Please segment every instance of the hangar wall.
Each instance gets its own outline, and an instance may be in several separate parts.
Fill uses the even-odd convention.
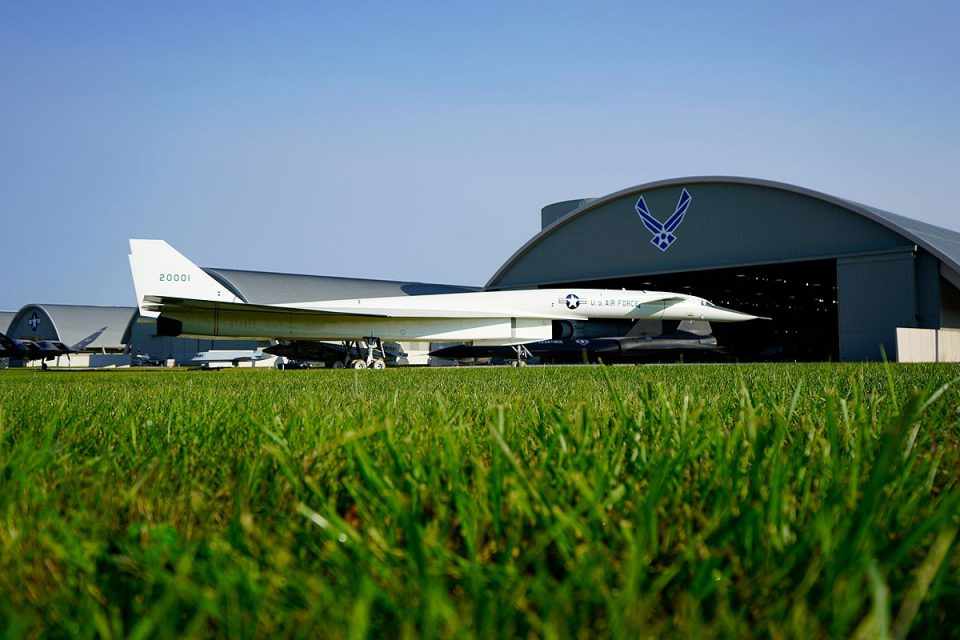
[[[941,326],[944,328],[960,328],[960,274],[941,264],[940,272],[941,292],[942,292],[941,303]]]
[[[9,326],[16,314],[16,312],[0,311],[0,333],[7,334]]]
[[[16,314],[15,312],[0,311],[0,333],[7,334],[9,325]],[[0,358],[0,369],[5,368],[9,365],[9,358]]]
[[[900,250],[855,257],[842,257],[837,260],[838,308],[840,355],[841,360],[866,360],[878,358],[878,347],[892,360],[897,352],[896,327],[916,327],[916,289],[913,247]]]
[[[942,280],[941,284],[944,294],[943,301],[941,326],[944,328],[960,328],[960,291],[953,287],[946,280]]]
[[[137,313],[130,324],[127,339],[131,352],[158,361],[174,360],[179,364],[187,364],[199,353],[213,350],[226,351],[230,350],[245,351],[268,345],[268,342],[258,342],[247,340],[229,340],[158,336],[154,318],[144,318]]]

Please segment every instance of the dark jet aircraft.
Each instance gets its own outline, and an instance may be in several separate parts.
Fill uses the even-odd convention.
[[[714,336],[697,334],[679,330],[657,336],[633,336],[553,339],[536,342],[525,345],[531,356],[545,363],[590,363],[599,362],[608,363],[674,361],[680,359],[690,359],[715,360],[724,353]],[[509,360],[516,358],[511,349],[500,347],[457,345],[433,351],[429,355],[456,360],[487,358]]]
[[[60,341],[44,340],[14,339],[0,333],[0,358],[8,358],[26,361],[42,360],[42,369],[48,368],[46,362],[61,356],[80,352],[99,337],[108,327],[104,327],[69,347]]]

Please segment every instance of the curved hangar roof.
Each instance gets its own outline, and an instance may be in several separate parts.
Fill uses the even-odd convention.
[[[111,350],[124,349],[124,334],[134,315],[135,308],[129,307],[82,306],[51,304],[29,304],[20,309],[10,323],[9,332],[10,337],[21,339],[40,340],[56,340],[68,345],[73,345],[104,327],[107,328],[85,350],[107,349]]]
[[[730,267],[878,253],[918,246],[930,253],[955,274],[960,272],[960,233],[841,198],[785,183],[739,177],[706,176],[663,180],[632,187],[598,199],[574,200],[544,208],[544,228],[504,263],[487,283],[487,288],[507,288],[598,279],[604,277],[642,275],[709,268]],[[653,235],[635,209],[641,195],[654,219],[665,223],[677,209],[683,188],[691,195],[690,205],[674,233],[676,240],[663,251],[652,243]]]

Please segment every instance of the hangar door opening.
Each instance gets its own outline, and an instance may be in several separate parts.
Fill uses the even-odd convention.
[[[743,359],[819,361],[839,360],[839,345],[836,260],[811,261],[674,273],[637,277],[615,278],[550,286],[585,287],[673,291],[703,297],[719,305],[761,316],[771,317],[772,321],[759,321],[731,324],[714,324],[713,329],[718,341],[732,356]]]

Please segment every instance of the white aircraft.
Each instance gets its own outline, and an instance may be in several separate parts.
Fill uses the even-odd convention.
[[[157,318],[158,335],[290,340],[342,341],[359,346],[362,341],[367,347],[367,357],[353,360],[352,367],[384,369],[383,341],[469,342],[478,346],[513,346],[521,363],[528,354],[523,344],[551,338],[553,320],[625,319],[700,320],[722,323],[748,321],[759,317],[716,306],[700,297],[670,292],[592,289],[545,289],[494,291],[318,301],[293,300],[280,304],[248,304],[164,241],[131,239],[129,257],[140,314]]]
[[[207,351],[199,352],[190,360],[190,364],[209,369],[236,367],[243,363],[256,363],[260,361],[275,358],[271,354],[264,353],[261,349],[247,350],[220,350],[212,349]]]

